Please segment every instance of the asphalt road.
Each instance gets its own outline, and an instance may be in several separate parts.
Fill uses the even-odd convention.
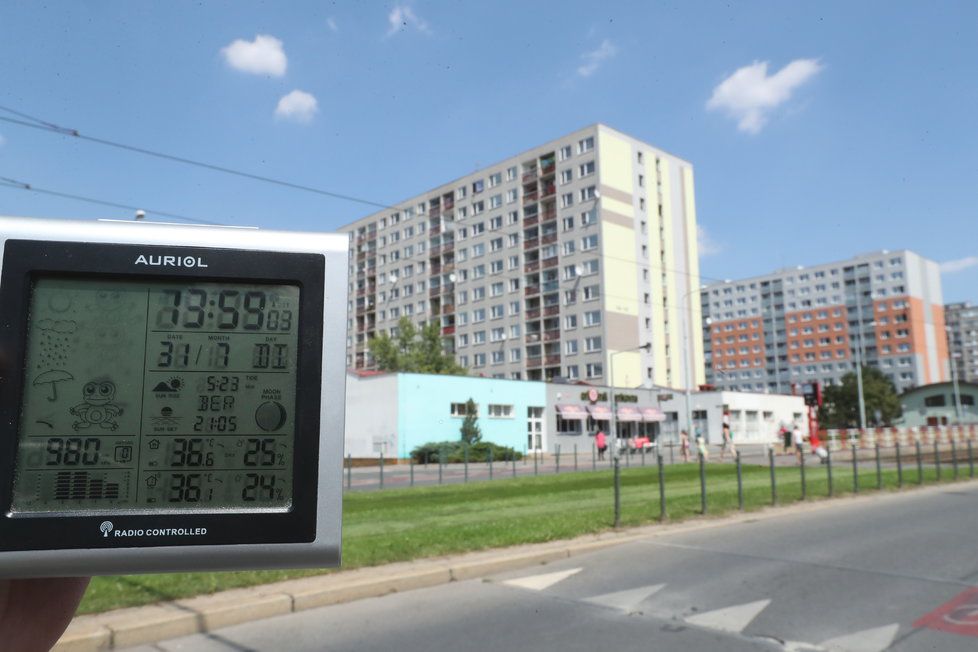
[[[978,485],[970,484],[838,505],[770,519],[696,531],[657,536],[546,565],[474,580],[297,613],[134,649],[140,652],[329,651],[535,650],[561,652],[592,650],[731,650],[974,651],[978,644]]]

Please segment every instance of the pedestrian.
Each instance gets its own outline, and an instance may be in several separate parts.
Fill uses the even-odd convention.
[[[793,444],[799,465],[802,464],[802,460],[804,453],[803,446],[804,440],[802,432],[799,425],[795,423],[792,430],[792,444]]]
[[[820,463],[824,464],[827,462],[828,454],[826,449],[822,444],[817,431],[812,433],[809,438],[809,442],[813,453],[819,458]]]
[[[784,422],[781,423],[778,433],[783,445],[783,453],[787,455],[790,451],[792,434],[791,436],[791,430],[787,428]]]
[[[604,460],[604,455],[607,449],[607,442],[605,433],[603,431],[599,431],[595,437],[595,443],[597,447],[598,453],[598,460]]]
[[[681,456],[684,462],[690,462],[690,443],[689,436],[686,430],[681,430],[680,436],[680,440]]]
[[[720,461],[724,459],[726,453],[730,453],[732,457],[736,457],[736,450],[734,445],[732,432],[729,423],[724,423],[722,431],[722,439]]]

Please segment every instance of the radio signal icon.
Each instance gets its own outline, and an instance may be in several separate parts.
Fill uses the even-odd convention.
[[[107,538],[109,533],[113,530],[114,526],[111,521],[103,521],[100,526],[100,530],[103,534],[103,538]]]

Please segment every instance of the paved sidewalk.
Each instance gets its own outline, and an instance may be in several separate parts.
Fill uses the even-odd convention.
[[[880,501],[906,491],[869,494],[802,503],[715,518],[703,518],[674,524],[654,525],[581,537],[576,539],[520,546],[339,572],[164,603],[77,617],[54,649],[60,652],[90,652],[134,646],[209,631],[236,624],[313,608],[485,576],[491,574],[555,561],[636,540],[677,532],[719,527],[748,520],[769,519],[801,511],[826,509],[842,503]],[[914,490],[919,492],[944,491],[948,485],[942,484]]]

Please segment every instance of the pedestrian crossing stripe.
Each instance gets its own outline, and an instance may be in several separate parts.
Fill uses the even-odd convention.
[[[503,584],[531,590],[540,591],[544,590],[580,572],[583,568],[576,568],[568,570],[530,576],[504,581]]]
[[[757,615],[770,604],[770,600],[766,599],[740,605],[736,605],[686,617],[686,622],[694,625],[726,632],[741,633]]]
[[[861,652],[881,652],[891,645],[899,629],[899,624],[894,624],[863,630],[858,632],[837,637],[822,642],[821,646],[830,651]]]

